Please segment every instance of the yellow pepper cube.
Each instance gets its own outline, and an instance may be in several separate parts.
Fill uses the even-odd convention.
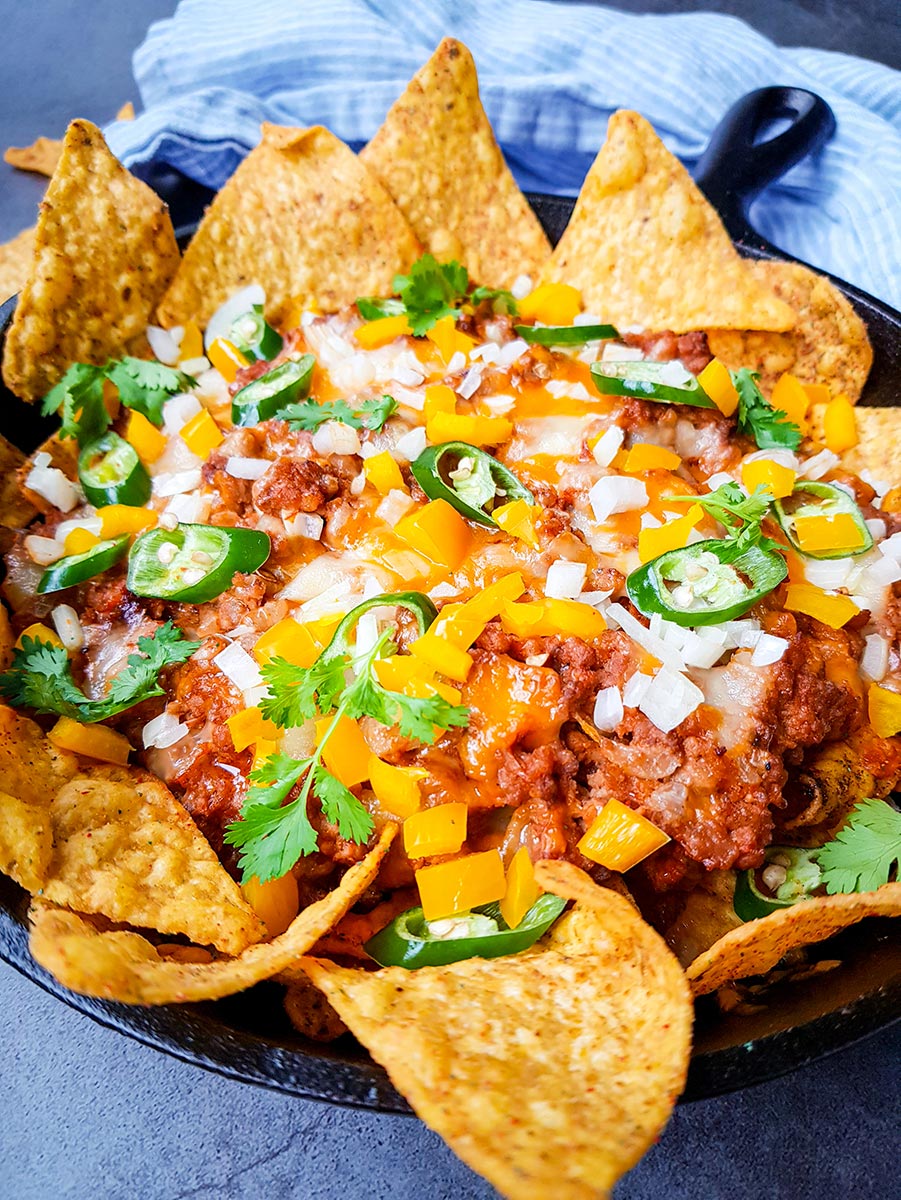
[[[519,572],[513,572],[493,582],[472,598],[464,603],[459,611],[463,618],[486,623],[500,614],[505,603],[517,600],[526,589],[522,576]]]
[[[223,442],[224,436],[208,411],[203,409],[187,422],[180,432],[180,436],[191,452],[204,460]]]
[[[506,888],[503,863],[498,850],[489,850],[421,868],[415,875],[425,919],[431,921],[442,919],[503,898]]]
[[[259,706],[252,706],[237,713],[226,719],[235,750],[240,752],[259,740],[275,741],[280,735],[280,730],[273,722],[263,717]]]
[[[496,507],[492,512],[492,516],[498,526],[509,535],[523,541],[533,549],[537,549],[539,544],[535,526],[536,517],[542,512],[540,506],[533,506],[523,499],[518,499]]]
[[[578,844],[578,850],[586,857],[610,870],[625,872],[670,841],[669,836],[651,822],[616,799],[607,801]]]
[[[409,858],[415,859],[459,852],[466,838],[467,830],[468,806],[464,803],[447,803],[416,812],[406,818],[403,825],[404,850]]]
[[[831,515],[797,516],[794,520],[794,532],[801,550],[809,554],[816,554],[823,551],[838,553],[843,551],[850,552],[860,549],[864,540],[861,530],[852,515],[848,513],[838,513]]]
[[[429,632],[449,642],[460,649],[467,650],[484,630],[487,620],[477,619],[467,615],[464,604],[448,604],[442,608],[437,619],[430,628]]]
[[[50,741],[59,748],[63,749],[105,762],[121,765],[126,765],[132,748],[127,739],[121,734],[101,724],[84,725],[68,717],[61,717],[47,735]]]
[[[248,361],[232,342],[224,338],[217,338],[210,345],[207,354],[212,366],[220,373],[227,383],[233,383],[239,370],[248,365]]]
[[[454,414],[456,410],[456,394],[449,386],[441,384],[426,386],[423,410],[423,418],[427,425],[438,413]]]
[[[418,780],[427,774],[423,769],[398,767],[385,763],[373,754],[369,762],[369,781],[373,791],[381,807],[399,819],[406,819],[417,813],[421,805],[421,797]]]
[[[167,442],[165,435],[142,414],[132,409],[128,416],[124,437],[130,443],[144,463],[153,463],[160,457],[166,448]]]
[[[472,535],[464,519],[452,506],[442,499],[436,499],[414,512],[402,518],[395,527],[395,534],[434,563],[455,570],[462,564],[470,549]]]
[[[829,450],[836,454],[840,454],[856,445],[859,441],[854,409],[847,397],[843,395],[839,395],[827,405],[823,417],[824,439]]]
[[[250,878],[241,888],[245,899],[266,927],[269,937],[274,938],[287,930],[299,911],[299,893],[296,878],[289,872],[281,877],[261,883],[256,876]]]
[[[576,288],[563,284],[544,284],[535,289],[519,302],[519,316],[526,321],[534,321],[553,326],[567,326],[572,324],[582,307],[581,293]]]
[[[137,534],[147,529],[155,527],[158,521],[158,514],[154,510],[119,504],[114,504],[98,508],[96,515],[101,521],[101,538],[107,539],[121,536],[125,534]]]
[[[57,647],[62,647],[62,643],[55,631],[41,623],[32,623],[22,631],[15,643],[15,648],[21,648],[26,637],[39,642],[44,642]]]
[[[367,780],[371,751],[363,736],[361,729],[355,720],[342,716],[325,744],[322,753],[322,758],[329,772],[348,788],[352,787]],[[321,743],[334,718],[332,714],[317,720],[315,724],[317,744]]]
[[[848,596],[828,594],[820,588],[810,584],[790,583],[788,587],[785,605],[786,610],[803,613],[812,617],[832,628],[839,629],[860,612],[859,608]]]
[[[370,350],[385,346],[399,337],[410,334],[411,330],[406,315],[391,316],[368,322],[355,331],[354,336],[362,348]]]
[[[429,630],[410,645],[410,654],[423,662],[434,671],[458,682],[465,682],[473,664],[473,658],[464,650]]]
[[[407,492],[408,491],[398,464],[387,449],[367,459],[363,462],[363,471],[366,479],[380,494],[385,495],[390,491],[395,490]]]
[[[509,602],[504,604],[500,613],[502,627],[505,631],[521,638],[538,635],[545,615],[545,607],[543,601],[515,603]]]
[[[533,866],[526,846],[521,846],[513,857],[507,872],[505,893],[500,903],[501,916],[511,929],[518,927],[526,914],[542,894],[542,890],[536,881]]]
[[[67,534],[64,543],[65,556],[84,554],[98,545],[101,539],[86,529],[76,528]]]
[[[890,489],[885,495],[881,503],[881,507],[883,511],[891,513],[901,512],[901,486],[897,486]]]
[[[252,771],[257,771],[264,766],[268,758],[275,754],[278,749],[278,742],[263,739],[259,739],[254,745],[254,755],[251,768]]]
[[[810,399],[805,388],[795,376],[790,373],[784,373],[777,381],[771,394],[770,403],[772,407],[785,413],[789,420],[795,424],[804,432],[806,431]]]
[[[200,329],[195,322],[188,320],[184,326],[184,331],[180,345],[178,359],[179,363],[192,360],[202,356],[204,352],[203,343],[203,337]]]
[[[802,384],[810,404],[828,404],[831,399],[831,393],[829,387],[824,384]]]
[[[641,529],[638,535],[638,549],[641,562],[646,563],[672,550],[685,547],[693,529],[698,525],[704,515],[701,506],[696,504],[690,507],[684,516],[670,521],[658,527]]]
[[[606,622],[600,612],[590,605],[576,600],[558,599],[546,599],[543,603],[544,609],[543,632],[589,639],[598,637],[606,630]]]
[[[739,401],[739,397],[728,369],[720,360],[713,358],[701,372],[698,376],[698,382],[707,395],[725,416],[730,416],[736,411]]]
[[[435,345],[445,365],[449,362],[456,350],[456,335],[455,320],[453,316],[448,315],[438,320],[433,327],[426,332],[425,337]]]
[[[657,470],[675,471],[681,464],[681,456],[661,446],[647,443],[637,443],[628,450],[623,468],[626,473],[634,474]]]
[[[289,617],[282,620],[265,632],[256,642],[253,652],[258,662],[264,663],[275,657],[282,657],[296,666],[309,667],[319,655],[320,647],[307,626],[303,625]]]
[[[868,715],[871,726],[879,737],[888,738],[901,733],[901,694],[875,684],[871,684],[868,694]]]
[[[743,485],[750,495],[760,486],[764,486],[774,499],[781,499],[791,494],[797,477],[797,472],[771,459],[756,459],[743,464],[741,471]]]

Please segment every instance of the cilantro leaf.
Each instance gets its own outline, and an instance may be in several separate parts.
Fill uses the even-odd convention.
[[[129,655],[126,667],[112,680],[107,699],[101,703],[117,706],[111,711],[117,712],[130,707],[142,700],[165,694],[157,679],[162,668],[186,662],[200,646],[200,642],[185,640],[181,631],[169,620],[157,629],[153,635],[138,637],[137,652]]]
[[[163,425],[163,403],[173,395],[196,385],[196,380],[182,371],[157,362],[126,356],[122,360],[109,363],[104,369],[107,377],[118,389],[120,402],[125,406],[139,412],[157,426]]]
[[[397,410],[398,404],[393,397],[384,393],[381,397],[374,397],[364,400],[357,411],[357,417],[361,427],[371,431],[380,431],[388,419]]]
[[[518,314],[518,307],[517,302],[512,293],[505,289],[496,289],[480,286],[474,289],[469,298],[472,304],[477,305],[483,302],[490,301],[495,315],[509,315],[514,316]]]
[[[377,320],[390,316],[402,315],[405,311],[404,305],[401,300],[394,298],[381,299],[373,297],[357,298],[356,304],[361,316],[367,321]]]
[[[662,501],[696,504],[729,529],[738,529],[743,524],[759,524],[766,516],[773,498],[763,485],[759,486],[752,495],[748,496],[736,482],[728,482],[721,485],[708,495],[670,495],[662,497]]]
[[[397,693],[388,693],[398,704],[397,725],[402,736],[413,737],[430,744],[436,740],[436,728],[442,730],[452,727],[467,727],[469,719],[469,709],[464,706],[453,705],[443,697],[437,694],[427,697],[410,697]]]
[[[76,439],[80,447],[103,434],[110,424],[110,417],[103,399],[104,368],[82,363],[74,363],[66,372],[62,379],[47,393],[42,403],[42,413],[46,416],[59,412],[62,420],[59,436],[64,439]]]
[[[263,716],[283,728],[297,727],[318,714],[328,712],[345,686],[346,656],[327,656],[323,654],[309,667],[298,666],[281,657],[275,656],[262,666],[261,673],[268,688],[268,694],[260,700],[260,706]]]
[[[275,414],[277,419],[288,421],[293,430],[314,431],[327,421],[336,421],[356,429],[380,430],[397,408],[397,402],[389,394],[364,400],[356,411],[343,399],[320,403],[311,398],[286,405]]]
[[[318,846],[317,835],[307,815],[308,784],[304,786],[296,799],[286,805],[284,801],[305,774],[309,773],[312,759],[297,760],[280,753],[271,756],[260,769],[251,773],[252,786],[245,797],[241,818],[227,826],[224,836],[225,842],[240,849],[239,864],[245,882],[254,875],[262,882],[283,876],[301,857],[314,853]]]
[[[425,253],[411,267],[408,275],[396,274],[393,283],[394,290],[401,298],[413,336],[422,336],[445,316],[455,317],[460,314],[457,304],[465,298],[468,285],[468,271],[456,261],[440,264],[431,253]]]
[[[737,416],[738,428],[740,432],[752,438],[761,449],[780,448],[796,449],[802,440],[800,428],[789,420],[786,412],[774,408],[768,403],[756,383],[760,375],[745,368],[729,372],[739,397]]]
[[[362,803],[349,789],[318,763],[313,770],[313,789],[320,802],[324,816],[337,827],[341,837],[356,844],[365,844],[374,831],[374,823],[371,816]]]
[[[901,814],[884,800],[870,798],[862,801],[853,809],[849,820],[832,841],[823,846],[816,855],[828,894],[873,891],[888,882],[893,872],[901,866]]]

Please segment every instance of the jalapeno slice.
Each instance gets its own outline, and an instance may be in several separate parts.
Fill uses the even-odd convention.
[[[103,572],[121,560],[126,554],[130,538],[127,534],[120,537],[103,541],[84,553],[63,557],[46,569],[40,580],[36,591],[41,594],[60,591],[84,582]]]
[[[198,605],[216,598],[229,588],[236,573],[252,573],[264,564],[270,554],[271,544],[268,535],[260,531],[238,528],[215,527],[197,524],[181,524],[174,530],[155,528],[136,538],[129,557],[127,587],[135,595]]]
[[[359,620],[365,612],[378,607],[402,607],[412,613],[417,623],[419,634],[424,634],[437,616],[437,608],[428,596],[421,593],[411,591],[409,592],[380,594],[362,602],[345,615],[336,628],[329,643],[322,652],[320,657],[322,661],[352,653],[351,637]]]
[[[240,426],[251,426],[274,417],[283,406],[305,398],[309,395],[315,361],[313,354],[304,354],[299,359],[287,361],[267,372],[238,391],[232,399],[232,419],[234,424]]]
[[[696,378],[674,361],[662,362],[629,360],[597,362],[590,366],[592,379],[598,391],[604,394],[623,395],[665,403],[677,403],[712,409],[717,407],[703,389]]]
[[[597,340],[605,340],[619,337],[618,329],[608,324],[598,324],[571,326],[539,326],[514,324],[514,332],[528,343],[548,346],[563,345],[575,345]]]
[[[497,527],[490,510],[495,506],[519,499],[535,504],[534,495],[510,470],[485,451],[464,442],[454,441],[428,447],[411,464],[411,472],[429,499],[443,499],[468,519],[483,525]]]
[[[119,504],[141,507],[149,500],[151,493],[151,480],[134,447],[118,435],[109,431],[89,442],[80,453],[78,463],[79,478],[87,500],[96,507]]]
[[[819,559],[830,559],[863,554],[872,548],[873,540],[862,513],[853,497],[836,484],[802,481],[795,484],[791,495],[776,501],[774,506],[778,522],[794,548],[804,556]]]
[[[382,966],[397,966],[411,970],[428,966],[440,966],[474,957],[493,958],[518,953],[532,946],[561,914],[567,900],[548,893],[539,897],[515,929],[510,929],[501,915],[498,904],[487,905],[468,913],[438,921],[426,922],[421,906],[402,913],[364,945],[366,952]]]
[[[786,562],[781,555],[756,544],[744,547],[736,540],[720,540],[712,539],[668,552],[645,564],[627,577],[627,591],[635,606],[648,617],[657,614],[682,627],[714,624],[739,617],[782,582],[788,574]]]
[[[762,867],[741,872],[736,881],[733,904],[734,911],[744,922],[760,918],[811,896],[821,884],[822,874],[819,866],[813,857],[817,851],[795,847],[769,846],[765,852],[765,860]],[[775,869],[785,876],[774,878]]]
[[[279,333],[265,321],[262,304],[254,304],[251,309],[235,318],[229,327],[226,337],[242,354],[255,361],[261,360],[272,361],[283,349],[283,339]]]

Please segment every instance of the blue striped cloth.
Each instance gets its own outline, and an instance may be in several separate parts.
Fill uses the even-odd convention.
[[[111,148],[128,166],[161,160],[209,186],[219,187],[258,139],[260,123],[324,124],[357,149],[373,135],[391,104],[444,35],[453,35],[469,46],[478,65],[483,102],[519,184],[528,189],[574,195],[605,135],[607,118],[618,107],[636,108],[650,120],[672,150],[691,168],[723,113],[744,92],[770,84],[796,85],[816,91],[830,103],[838,122],[837,134],[820,154],[800,164],[758,200],[752,215],[759,231],[787,252],[834,272],[901,309],[901,74],[876,63],[829,51],[779,48],[737,19],[708,13],[641,17],[598,6],[518,0],[487,4],[471,0],[301,0],[183,0],[173,18],[154,24],[134,57],[134,71],[146,110],[134,122],[113,124],[108,131]]]

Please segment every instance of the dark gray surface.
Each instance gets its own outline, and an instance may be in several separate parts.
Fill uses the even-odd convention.
[[[204,1200],[307,1198],[319,1200],[487,1200],[495,1193],[457,1161],[438,1138],[414,1120],[333,1109],[226,1081],[143,1048],[71,1011],[0,963],[0,1008],[6,1016],[0,1046],[0,1200],[171,1200],[189,1196]],[[859,1196],[897,1197],[898,1068],[901,1063],[901,1031],[895,1029],[793,1075],[747,1092],[678,1109],[661,1142],[617,1189],[617,1200],[757,1200],[854,1200]],[[173,11],[173,0],[1,1],[4,94],[0,106],[0,145],[26,144],[39,134],[57,135],[75,114],[105,122],[135,91],[128,59],[148,22]],[[857,0],[853,9],[836,3],[734,0],[702,7],[742,15],[774,40],[787,44],[809,44],[863,54],[897,66],[901,60],[901,32],[895,0]],[[44,182],[0,166],[0,240],[32,221]],[[652,0],[618,7],[646,11],[686,10],[695,6]]]

